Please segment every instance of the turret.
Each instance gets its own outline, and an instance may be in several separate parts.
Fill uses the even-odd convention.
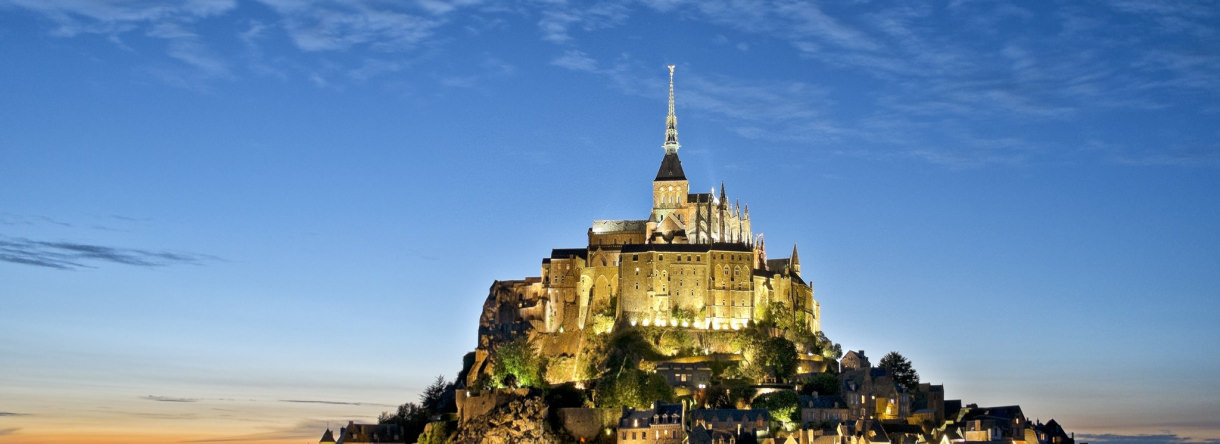
[[[796,245],[795,242],[790,260],[790,268],[794,274],[800,276],[800,263]]]

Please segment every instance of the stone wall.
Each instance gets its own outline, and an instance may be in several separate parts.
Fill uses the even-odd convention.
[[[482,391],[468,390],[459,390],[455,395],[455,399],[460,423],[465,423],[473,419],[486,415],[498,407],[505,405],[513,401],[524,398],[529,392],[528,388],[519,388],[517,389],[495,389]]]
[[[548,408],[539,396],[516,398],[481,415],[469,417],[459,425],[458,431],[451,442],[457,444],[549,444],[555,441],[555,437],[547,430],[545,425]]]
[[[607,427],[616,428],[619,410],[613,409],[583,408],[561,408],[558,413],[565,431],[574,438],[584,438],[591,441]]]

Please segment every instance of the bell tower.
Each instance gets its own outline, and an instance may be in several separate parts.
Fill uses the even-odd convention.
[[[675,216],[680,219],[675,221],[684,228],[688,221],[680,220],[685,207],[690,184],[684,174],[678,152],[680,145],[678,141],[677,122],[674,103],[674,87],[673,78],[675,65],[668,66],[670,76],[669,83],[668,112],[666,120],[665,140],[663,147],[665,153],[658,172],[653,184],[653,207],[650,221],[659,225],[667,218]]]

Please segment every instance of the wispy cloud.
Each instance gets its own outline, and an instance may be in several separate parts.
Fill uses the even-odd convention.
[[[315,404],[338,405],[363,406],[373,406],[390,407],[390,405],[373,403],[355,402],[320,400],[280,400],[280,402],[291,403],[308,403]]]
[[[169,3],[153,0],[133,0],[55,1],[31,0],[2,0],[0,4],[7,4],[21,7],[38,12],[55,22],[57,26],[55,33],[62,36],[72,36],[84,33],[117,34],[151,24],[155,26],[170,21],[183,21],[188,22],[225,13],[237,6],[235,0],[187,0]]]
[[[390,4],[361,1],[326,0],[307,2],[291,0],[258,0],[280,14],[284,21],[284,28],[298,48],[305,51],[332,51],[345,50],[358,45],[369,45],[372,49],[383,52],[391,52],[409,50],[432,34],[442,21],[430,15],[416,14],[390,8]],[[437,3],[431,3],[435,12]]]
[[[28,416],[28,414],[11,412],[6,412],[0,411],[0,417],[5,417],[24,416]]]
[[[20,428],[0,428],[0,436],[3,436],[10,435],[22,429]]]
[[[201,264],[219,259],[212,256],[189,253],[135,249],[69,242],[54,242],[15,238],[0,237],[0,261],[28,265],[65,270],[91,268],[90,262],[105,262],[136,266],[153,267],[181,264]]]
[[[142,396],[141,399],[162,402],[189,403],[197,402],[200,400],[196,398],[189,398],[175,397],[152,395]]]
[[[586,32],[596,30],[616,27],[625,22],[630,15],[630,8],[620,2],[599,2],[591,5],[583,4],[562,7],[558,5],[548,5],[542,9],[538,26],[544,40],[555,43],[566,43],[572,40],[570,33],[570,28],[577,27]]]
[[[693,110],[708,113],[712,118],[729,125],[729,129],[744,137],[771,141],[806,142],[827,140],[849,132],[836,121],[823,115],[821,111],[830,100],[825,89],[809,83],[798,81],[750,81],[725,75],[715,75],[683,70],[678,74],[682,87],[676,94],[680,113]],[[567,50],[564,54],[551,61],[553,65],[576,71],[598,74],[608,79],[615,87],[628,94],[651,98],[664,97],[666,86],[662,70],[646,66],[627,56],[603,64],[580,50]]]
[[[1216,99],[1220,92],[1220,54],[1200,49],[1199,42],[1215,41],[1220,10],[1206,5],[1129,0],[1089,9],[1071,4],[1036,12],[1013,5],[990,2],[954,2],[942,9],[907,3],[875,4],[863,9],[843,4],[814,4],[784,0],[643,1],[646,8],[785,42],[812,67],[827,67],[834,74],[860,75],[879,86],[850,101],[863,105],[856,115],[818,115],[815,111],[837,108],[825,104],[834,94],[787,93],[784,89],[807,81],[740,82],[724,77],[685,75],[682,94],[685,106],[720,114],[742,137],[793,142],[836,139],[846,145],[868,145],[887,152],[864,153],[875,157],[912,158],[957,168],[1022,163],[1041,156],[1080,150],[1065,143],[1020,136],[1034,128],[1035,135],[1049,125],[1068,133],[1080,131],[1094,115],[1113,112],[1153,111]],[[579,45],[581,35],[571,32],[590,18],[570,13],[549,24],[566,31],[561,38],[543,38],[563,42],[567,49],[550,64],[571,70],[606,75],[612,84],[633,93],[639,86],[619,61],[607,63],[608,58]],[[1128,146],[1126,155],[1110,157],[1120,163],[1151,165],[1215,165],[1213,150],[1203,143],[1178,140],[1153,153],[1138,154],[1140,147]],[[995,121],[1000,130],[990,134],[977,133],[980,119]],[[1043,149],[1049,143],[1062,145],[1056,150]],[[1058,29],[1060,34],[1048,33],[1043,28]],[[1193,39],[1174,39],[1184,33]]]
[[[264,432],[187,441],[182,442],[239,442],[281,440],[316,439],[331,422],[324,420],[304,420],[291,425],[277,428]]]
[[[598,69],[597,62],[582,51],[576,50],[567,50],[560,56],[552,59],[551,64],[555,66],[577,71],[596,72]]]

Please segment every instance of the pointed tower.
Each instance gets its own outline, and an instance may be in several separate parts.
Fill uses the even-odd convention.
[[[676,154],[680,146],[678,141],[677,124],[674,102],[674,87],[673,78],[675,65],[668,65],[670,76],[668,102],[668,112],[666,122],[666,131],[664,147],[666,154]]]
[[[680,147],[677,134],[677,120],[675,112],[673,76],[675,65],[668,65],[670,76],[669,83],[668,112],[666,120],[665,142],[663,146],[665,154],[654,182],[653,208],[650,221],[659,225],[666,219],[674,215],[678,217],[677,223],[684,228],[690,215],[684,215],[687,201],[689,183],[684,174],[681,163],[677,153]]]
[[[800,276],[800,265],[799,258],[797,250],[797,245],[794,243],[792,254],[790,258],[790,268],[794,274]]]

